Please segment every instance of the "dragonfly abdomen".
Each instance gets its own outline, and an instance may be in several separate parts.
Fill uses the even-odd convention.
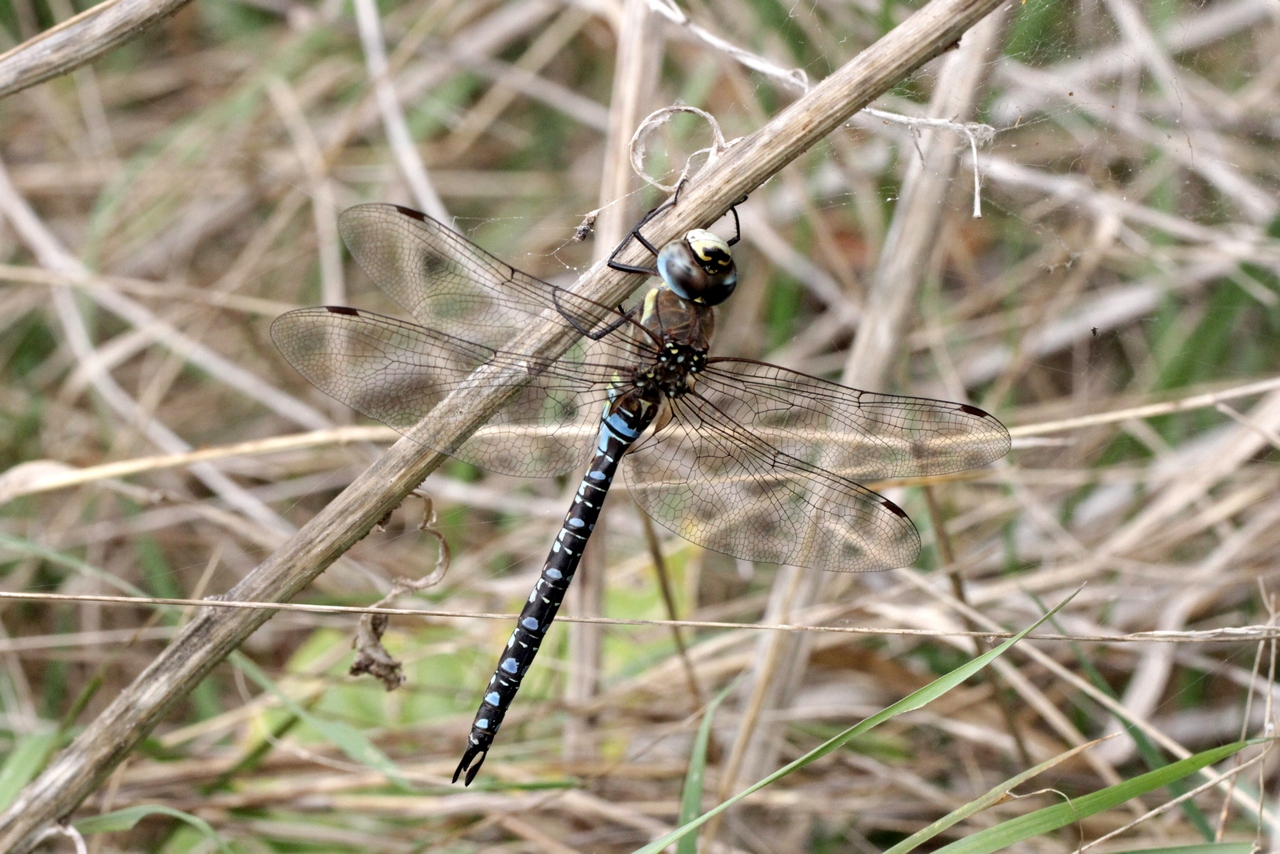
[[[575,496],[538,579],[526,602],[486,689],[484,697],[474,720],[466,749],[453,777],[454,782],[465,772],[465,782],[468,786],[479,770],[502,722],[563,600],[597,520],[621,458],[654,418],[659,406],[652,393],[629,389],[607,404],[602,416],[596,452]]]

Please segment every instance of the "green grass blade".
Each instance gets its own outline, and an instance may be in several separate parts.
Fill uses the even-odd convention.
[[[710,738],[713,719],[718,708],[734,689],[741,680],[735,679],[708,704],[695,739],[683,790],[678,823],[684,825],[694,820],[700,811],[705,777],[707,750]],[[696,835],[687,835],[680,840],[677,847],[677,854],[696,854]]]
[[[1166,757],[1141,728],[1121,709],[1116,709],[1111,712],[1134,742],[1139,754],[1149,771],[1168,765]],[[1115,700],[1119,699],[1115,692],[1078,643],[1070,642],[1068,647],[1076,658],[1077,664],[1092,686],[1101,694]],[[1214,840],[1214,830],[1208,819],[1192,798],[1181,800],[1180,807],[1185,817],[1199,831],[1206,842]],[[1184,781],[1174,781],[1168,788],[1173,799],[1179,798],[1191,789]],[[1052,623],[1061,634],[1069,634],[1068,630],[1060,626],[1055,619]],[[1033,594],[1032,599],[1043,606]]]
[[[1252,843],[1238,842],[1236,843],[1208,843],[1184,846],[1162,847],[1113,852],[1115,854],[1250,854],[1257,849]]]
[[[119,578],[114,574],[56,550],[24,538],[0,533],[0,548],[4,548],[18,554],[23,554],[42,559],[53,565],[65,568],[102,582],[121,591],[127,595],[147,597],[146,591]]]
[[[49,756],[57,745],[59,734],[51,732],[28,735],[17,739],[16,743],[0,767],[0,809],[9,805],[20,790],[42,770]]]
[[[984,810],[1007,797],[1008,792],[1036,776],[1102,741],[1098,739],[1078,746],[1055,756],[1002,782],[984,794],[913,834],[885,851],[884,854],[906,854],[964,819]]]
[[[1264,743],[1265,739],[1233,743],[1205,751],[1158,769],[1087,795],[1032,812],[983,830],[938,849],[939,854],[988,854],[1029,838],[1044,834],[1121,804],[1133,798],[1162,787],[1233,755],[1247,746]]]
[[[97,833],[117,832],[130,830],[141,820],[151,815],[158,814],[166,815],[182,821],[193,827],[225,854],[232,854],[231,850],[212,827],[205,821],[193,815],[171,808],[155,805],[140,805],[73,822],[76,830],[85,835]]]
[[[852,739],[862,735],[881,723],[907,712],[923,707],[965,681],[996,659],[1029,633],[1042,624],[1071,600],[1074,594],[1035,622],[998,646],[927,685],[872,716],[847,729],[808,753],[766,777],[692,821],[638,850],[635,854],[656,854],[719,814],[755,792],[835,751]]]
[[[357,728],[345,723],[315,715],[281,691],[277,685],[251,661],[241,654],[235,654],[232,658],[233,662],[261,687],[274,695],[289,712],[314,729],[356,763],[383,773],[394,785],[406,790],[413,789],[396,764]]]

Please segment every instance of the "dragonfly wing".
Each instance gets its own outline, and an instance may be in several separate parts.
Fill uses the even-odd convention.
[[[526,328],[532,318],[548,319],[585,334],[602,330],[619,317],[615,309],[578,296],[509,266],[444,225],[419,212],[389,204],[364,204],[347,209],[339,216],[339,230],[352,255],[379,288],[425,326],[444,330],[477,343],[497,348],[510,345],[514,333]]]
[[[743,425],[778,451],[830,474],[859,481],[942,475],[984,466],[1003,456],[1010,448],[1010,437],[998,419],[975,407],[957,402],[866,392],[766,363],[734,359],[711,359],[696,391],[724,421]]]
[[[919,535],[903,510],[855,481],[938,475],[982,466],[1006,454],[1011,440],[999,421],[976,407],[953,402],[864,392],[773,365],[748,360],[711,359],[691,393],[672,401],[674,416],[655,436],[629,454],[623,469],[637,502],[656,520],[695,543],[742,558],[847,571],[873,570],[909,565],[919,553]]]
[[[436,450],[496,472],[520,476],[551,476],[582,466],[590,452],[601,406],[606,396],[609,369],[570,359],[538,364],[506,352],[392,318],[348,308],[320,307],[290,311],[272,323],[271,336],[288,361],[317,388],[365,415],[402,431],[412,426],[480,367],[487,364],[521,366],[532,379],[489,423],[458,448],[432,447]]]
[[[850,480],[831,474],[802,459],[791,457],[732,420],[728,420],[704,398],[690,393],[672,402],[676,415],[651,438],[632,450],[623,461],[626,483],[637,503],[656,521],[685,538],[704,547],[745,559],[842,571],[869,571],[910,565],[918,555],[921,541],[913,524],[896,504]]]

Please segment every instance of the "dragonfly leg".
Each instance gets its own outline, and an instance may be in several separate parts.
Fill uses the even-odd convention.
[[[594,340],[599,340],[617,329],[627,322],[634,320],[634,316],[640,307],[636,306],[629,310],[624,309],[620,303],[617,307],[620,317],[603,330],[596,333],[583,332],[585,336]]]
[[[741,198],[730,207],[730,212],[733,216],[735,224],[735,236],[726,242],[731,248],[741,240],[741,230],[739,216],[737,210],[737,205],[744,203],[749,196],[745,195]]]
[[[671,198],[647,213],[613,251],[607,264],[610,268],[624,272],[653,275],[658,275],[656,268],[625,264],[615,260],[617,256],[632,238],[636,239],[640,244],[656,257],[660,251],[642,234],[641,229],[658,214],[664,210],[678,203],[679,195],[686,182],[682,180]],[[746,201],[749,196],[745,194],[730,207],[729,211],[733,216],[735,224],[735,236],[727,242],[730,247],[735,245],[741,240],[741,229],[737,206]]]
[[[636,265],[625,264],[610,259],[608,266],[612,269],[623,272],[654,276],[658,275],[656,267],[647,267]]]
[[[646,267],[635,265],[624,264],[616,260],[617,255],[624,249],[630,240],[634,238],[647,250],[656,257],[660,251],[642,235],[641,229],[659,213],[677,204],[680,192],[686,181],[681,181],[672,197],[648,212],[633,228],[614,250],[608,261],[608,266],[613,269],[624,272],[652,275],[659,275],[655,267]]]
[[[560,294],[565,291],[557,287],[551,290],[553,303],[560,314],[578,333],[592,340],[600,340],[613,332],[626,323],[632,320],[635,309],[629,311],[623,309],[621,303],[617,307],[620,317],[602,330],[591,331],[583,327],[570,311],[560,305]]]

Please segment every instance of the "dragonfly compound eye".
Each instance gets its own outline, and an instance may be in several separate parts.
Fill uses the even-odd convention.
[[[687,233],[683,239],[671,242],[660,251],[658,258],[657,269],[667,286],[681,298],[700,304],[715,305],[724,301],[732,294],[737,283],[736,268],[727,242],[711,232],[699,228]]]

